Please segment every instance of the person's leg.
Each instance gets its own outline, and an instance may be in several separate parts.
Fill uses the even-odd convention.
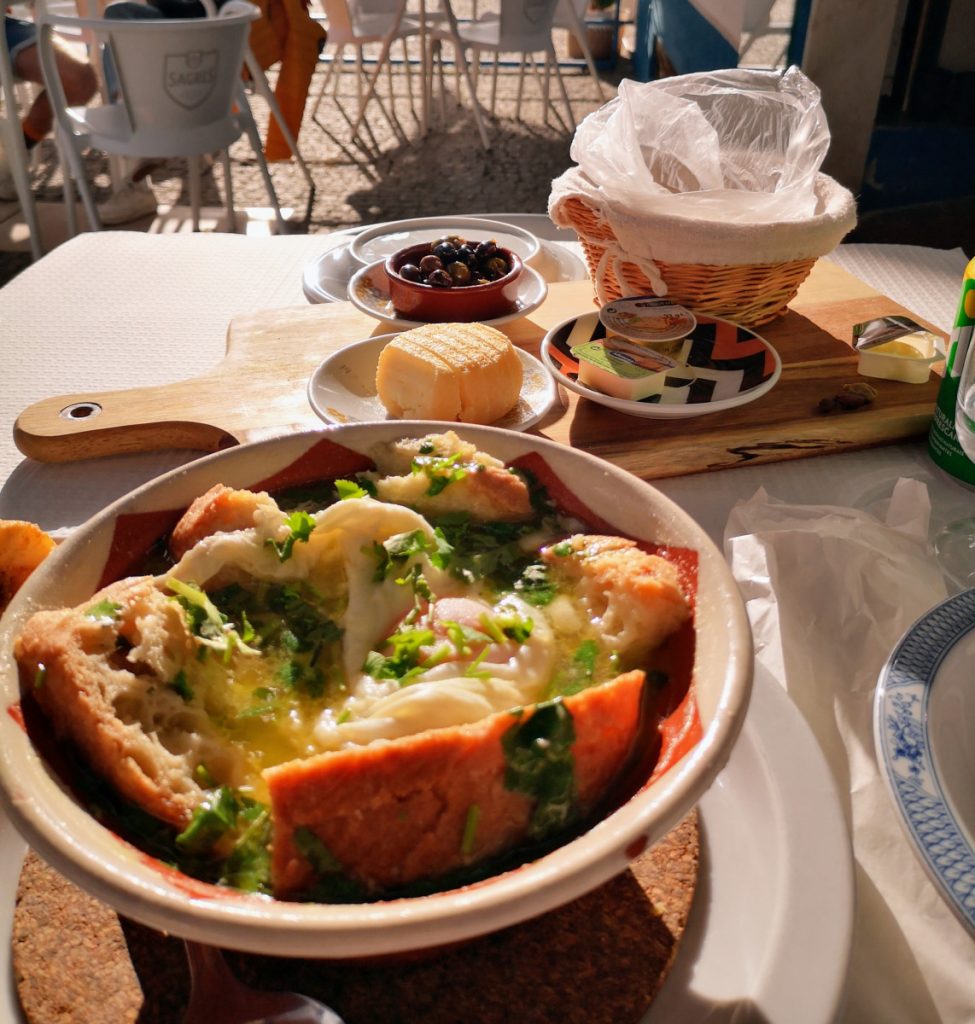
[[[66,99],[69,105],[82,105],[92,98],[98,86],[93,70],[88,63],[77,55],[61,40],[54,39],[55,62],[65,91]],[[36,97],[22,122],[22,126],[28,148],[32,147],[50,132],[53,122],[53,113],[46,90],[42,90]],[[44,85],[35,34],[34,41],[20,45],[12,55],[12,63],[14,74],[18,79]]]

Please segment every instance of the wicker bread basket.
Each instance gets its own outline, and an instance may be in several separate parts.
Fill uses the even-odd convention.
[[[806,221],[759,224],[717,223],[656,212],[635,212],[618,208],[587,180],[582,172],[573,167],[554,182],[548,210],[555,225],[575,230],[584,250],[598,305],[629,295],[661,294],[697,312],[724,317],[749,326],[763,324],[783,314],[818,257],[831,251],[856,224],[855,204],[851,193],[824,174],[818,174],[816,184],[819,212]]]

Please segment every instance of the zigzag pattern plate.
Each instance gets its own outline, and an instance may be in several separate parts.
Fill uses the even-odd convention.
[[[542,359],[560,384],[593,401],[630,415],[646,418],[686,418],[730,409],[758,399],[772,388],[781,374],[781,362],[777,353],[766,341],[749,329],[726,320],[700,316],[694,329],[680,342],[675,342],[680,352],[672,357],[691,368],[689,374],[667,376],[662,394],[635,401],[606,395],[578,382],[579,365],[570,350],[586,341],[604,338],[607,332],[597,312],[567,319],[548,332],[541,345]]]
[[[910,839],[928,873],[958,917],[975,936],[975,686],[975,588],[948,599],[917,621],[899,642],[880,675],[874,705],[875,742],[881,769]]]

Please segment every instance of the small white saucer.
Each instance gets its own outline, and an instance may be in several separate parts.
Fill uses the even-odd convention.
[[[414,321],[399,316],[395,311],[390,300],[388,282],[384,269],[385,260],[380,260],[356,272],[349,283],[347,298],[361,311],[382,321],[401,327],[411,327],[422,326],[426,321]],[[513,312],[500,317],[478,321],[487,325],[496,326],[516,320],[535,310],[545,299],[548,289],[545,281],[539,272],[527,266],[523,268],[516,297],[516,307]]]
[[[376,393],[375,376],[380,351],[397,335],[388,334],[372,337],[343,347],[324,360],[311,376],[307,390],[308,400],[316,414],[327,423],[342,423],[392,420]],[[522,363],[523,382],[519,400],[511,411],[491,425],[517,431],[524,431],[544,417],[558,400],[556,384],[537,358],[520,349],[515,349]]]
[[[346,301],[348,297],[348,284],[352,277],[363,265],[351,254],[351,241],[342,241],[306,264],[302,276],[302,285],[305,298],[312,303]],[[542,241],[537,255],[531,260],[530,266],[541,274],[546,283],[554,283],[566,281],[585,281],[588,277],[588,270],[584,262],[574,253],[561,244]],[[355,238],[355,230],[341,233],[347,238]]]
[[[699,316],[696,325],[683,341],[681,361],[693,370],[693,374],[668,376],[661,395],[637,401],[611,396],[587,387],[578,380],[578,363],[570,349],[589,341],[605,337],[606,331],[596,311],[567,319],[548,332],[541,345],[542,360],[558,382],[570,390],[595,402],[632,416],[655,419],[689,418],[730,409],[758,399],[773,387],[781,374],[781,360],[771,345],[750,329],[719,318]]]

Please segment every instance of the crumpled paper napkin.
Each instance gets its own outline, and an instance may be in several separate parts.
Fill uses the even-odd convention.
[[[876,761],[873,738],[873,698],[879,673],[897,641],[916,619],[947,596],[944,580],[927,546],[930,504],[926,487],[918,481],[902,479],[895,486],[883,518],[849,507],[784,505],[761,490],[731,511],[725,533],[725,552],[745,600],[754,635],[756,656],[783,685],[813,730],[832,770],[852,835],[856,868],[857,910],[844,1019],[851,1022],[970,1022],[975,1020],[975,945],[927,877],[903,830]]]

